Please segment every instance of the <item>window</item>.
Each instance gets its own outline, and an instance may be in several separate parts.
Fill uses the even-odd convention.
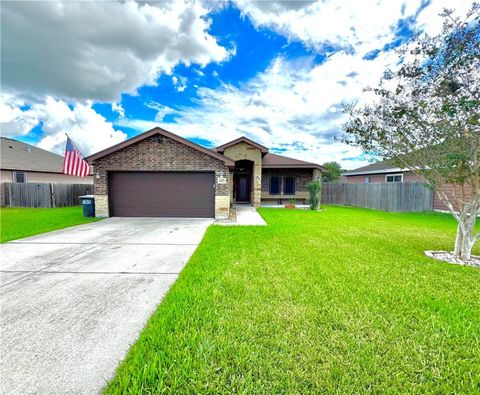
[[[21,171],[17,171],[13,173],[13,181],[17,183],[25,183],[26,181],[26,173]]]
[[[393,174],[389,175],[386,175],[385,181],[388,182],[403,182],[403,174]]]
[[[365,183],[369,183],[371,180],[372,179],[368,176],[366,177],[365,178]]]
[[[284,188],[284,194],[287,195],[294,195],[295,193],[295,177],[291,176],[287,176],[285,177]]]
[[[278,176],[271,176],[270,179],[270,183],[269,192],[271,195],[275,195],[280,194],[280,177]]]

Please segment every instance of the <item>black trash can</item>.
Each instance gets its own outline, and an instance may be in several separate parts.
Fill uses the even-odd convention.
[[[83,209],[83,213],[84,217],[95,217],[95,208],[94,195],[85,195],[79,197]]]

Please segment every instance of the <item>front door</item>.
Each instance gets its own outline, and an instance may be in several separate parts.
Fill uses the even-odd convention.
[[[247,175],[237,175],[236,180],[236,202],[250,202],[250,177]]]

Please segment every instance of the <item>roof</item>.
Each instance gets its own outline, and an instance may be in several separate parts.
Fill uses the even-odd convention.
[[[246,137],[243,136],[236,139],[219,146],[215,148],[215,151],[220,152],[224,152],[225,149],[232,146],[242,142],[249,144],[259,149],[262,153],[263,154],[267,154],[269,150],[268,149],[268,148],[255,142],[251,140]]]
[[[234,161],[212,150],[206,148],[165,130],[159,127],[156,127],[152,129],[108,148],[91,155],[86,158],[90,164],[94,161],[117,151],[155,135],[160,135],[188,146],[191,148],[215,158],[223,162],[227,166],[234,167]]]
[[[11,170],[32,171],[56,173],[62,173],[63,165],[63,156],[55,154],[51,152],[26,143],[5,137],[1,137],[1,143],[0,168],[4,170]]]
[[[317,164],[310,162],[303,161],[284,156],[279,155],[270,153],[268,153],[263,157],[262,164],[262,168],[316,168],[324,171],[324,168]]]
[[[399,168],[393,165],[391,161],[387,160],[376,162],[369,165],[365,166],[355,169],[342,173],[343,176],[349,176],[367,174],[375,174],[379,173],[379,174],[395,172],[401,172],[408,171],[408,169]]]

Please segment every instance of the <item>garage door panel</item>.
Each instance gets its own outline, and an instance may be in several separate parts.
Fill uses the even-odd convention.
[[[136,217],[140,216],[149,217],[192,217],[209,218],[214,217],[215,192],[214,187],[215,178],[213,173],[145,172],[115,172],[109,174],[109,192],[111,216]]]

